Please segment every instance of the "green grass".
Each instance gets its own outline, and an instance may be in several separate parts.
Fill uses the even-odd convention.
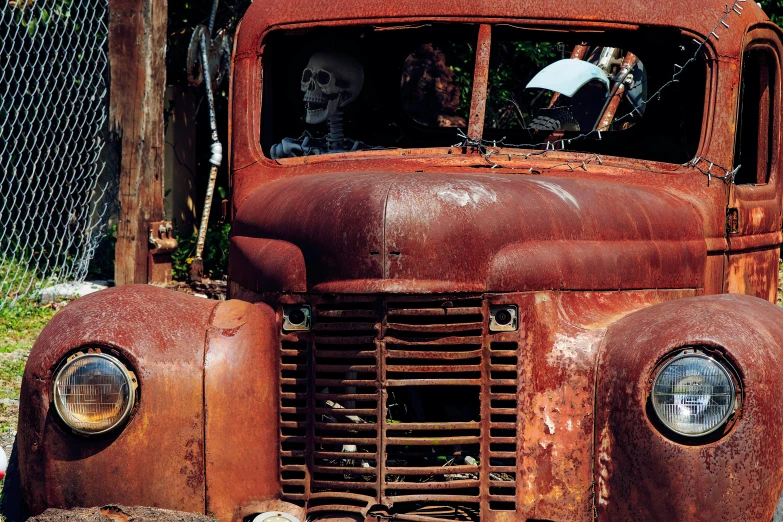
[[[39,333],[55,313],[55,310],[50,307],[41,306],[35,303],[20,301],[12,307],[7,306],[0,310],[0,353],[9,353],[21,350],[29,352]],[[0,378],[2,378],[2,369],[0,369]]]
[[[40,332],[56,312],[51,306],[46,307],[30,301],[20,300],[12,307],[6,306],[0,310],[0,399],[19,399],[20,393],[21,381],[28,355]],[[18,406],[0,403],[0,440],[4,438],[3,435],[16,429]]]

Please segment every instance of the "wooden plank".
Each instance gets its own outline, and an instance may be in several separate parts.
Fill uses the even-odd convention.
[[[163,108],[165,83],[165,55],[167,16],[167,0],[109,0],[109,56],[111,72],[110,85],[110,130],[120,143],[120,217],[118,223],[115,268],[115,281],[116,285],[151,282],[148,275],[149,223],[164,220],[163,162],[164,146]]]

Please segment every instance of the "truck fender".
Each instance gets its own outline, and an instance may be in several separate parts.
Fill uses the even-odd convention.
[[[715,295],[681,299],[657,305],[629,314],[610,327],[600,350],[596,383],[594,474],[598,520],[747,520],[770,521],[783,487],[783,382],[783,309],[757,298],[743,295]],[[655,368],[671,354],[687,346],[706,347],[735,369],[742,388],[741,408],[724,431],[700,440],[666,436],[656,425],[655,413],[648,403]]]
[[[224,480],[225,466],[237,464],[236,460],[224,460],[228,444],[240,444],[251,415],[259,415],[260,422],[276,412],[258,414],[265,406],[274,407],[277,395],[267,393],[277,383],[259,374],[258,383],[245,378],[271,357],[268,346],[277,346],[274,313],[267,306],[227,301],[219,303],[147,285],[129,285],[98,292],[74,301],[57,314],[42,332],[29,357],[22,384],[17,441],[22,494],[33,515],[49,508],[93,507],[112,504],[153,506],[180,511],[204,513],[220,488],[207,492],[214,480]],[[104,435],[84,437],[67,428],[52,406],[53,378],[62,361],[72,353],[97,348],[118,358],[138,377],[138,398],[127,424]],[[265,487],[255,490],[262,496],[277,488],[276,479],[268,482],[268,475],[277,473],[264,457],[253,456],[265,475],[259,480],[249,471],[245,479],[256,484],[261,480]],[[271,429],[261,426],[253,432],[257,438],[269,436]],[[226,418],[225,405],[232,407],[230,423]],[[245,449],[235,445],[234,453]]]
[[[279,354],[276,316],[274,312],[266,303],[250,304],[244,301],[232,300],[223,303],[216,308],[211,319],[207,337],[204,384],[205,403],[206,475],[206,512],[219,519],[239,521],[256,511],[257,507],[279,496],[280,492],[278,451],[279,447]]]

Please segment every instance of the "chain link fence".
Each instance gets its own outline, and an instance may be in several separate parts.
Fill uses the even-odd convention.
[[[42,288],[57,283],[84,280],[97,247],[105,234],[108,218],[113,212],[112,173],[106,166],[113,156],[105,144],[108,109],[108,0],[5,0],[0,3],[0,308],[11,305],[21,298],[35,296]]]

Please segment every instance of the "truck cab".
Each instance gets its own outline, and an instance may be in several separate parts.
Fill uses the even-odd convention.
[[[30,511],[120,504],[172,509],[237,521],[561,522],[597,520],[771,520],[783,490],[782,312],[776,305],[781,240],[781,32],[754,2],[700,0],[684,5],[611,0],[588,4],[552,0],[442,3],[358,1],[299,3],[270,0],[253,2],[237,31],[231,75],[231,221],[228,302],[211,302],[148,286],[119,287],[80,298],[56,315],[37,341],[24,372],[16,453],[23,499]]]

